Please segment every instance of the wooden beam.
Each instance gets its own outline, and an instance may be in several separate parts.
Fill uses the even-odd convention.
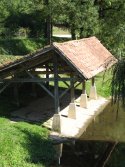
[[[1,84],[2,83],[7,83],[8,82],[13,83],[17,83],[15,82],[20,83],[27,83],[30,82],[28,83],[32,82],[36,83],[39,82],[37,83],[42,82],[54,81],[54,78],[48,78],[50,79],[44,78],[39,78],[35,77],[33,78],[23,78],[11,79],[13,78],[9,79],[0,79]],[[58,81],[70,81],[74,79],[68,78],[58,78]]]
[[[39,82],[39,83],[36,84],[40,85],[52,98],[54,98],[53,94],[44,86],[44,84]],[[26,71],[27,74],[33,79],[34,79],[34,76],[28,71]]]
[[[75,99],[75,91],[73,78],[74,77],[72,73],[70,76],[72,80],[70,81],[71,89],[71,103],[74,103]]]
[[[46,67],[46,78],[49,79],[49,68],[47,63],[45,67]],[[46,84],[47,88],[49,88],[49,81],[47,81]]]
[[[82,83],[80,82],[77,83],[76,81],[77,84],[73,86],[76,88]]]
[[[71,85],[63,92],[62,93],[59,97],[61,99],[70,89],[71,91]]]
[[[7,83],[0,89],[0,93],[1,93],[12,83],[9,82]]]
[[[55,113],[57,113],[58,114],[60,110],[59,101],[59,96],[58,83],[58,66],[57,55],[54,55],[54,64],[53,62],[54,68],[54,87],[55,101],[54,99],[55,103]]]
[[[42,74],[47,74],[45,75],[50,74],[54,74],[54,71],[33,71],[32,74],[37,74],[35,75]],[[58,74],[68,74],[68,75],[74,72],[70,71],[58,71]]]
[[[51,58],[51,55],[50,55],[44,54],[46,55],[42,55],[42,57],[38,56],[40,57],[35,56],[37,57],[33,57],[32,61],[31,59],[25,60],[16,64],[13,64],[9,66],[4,68],[4,69],[0,71],[1,78],[13,75],[14,74],[16,74],[29,69],[34,68],[34,66],[36,66],[47,61],[47,60]]]
[[[96,85],[95,84],[95,78],[93,76],[92,81],[92,86]]]
[[[82,83],[82,94],[85,94],[86,92],[86,86],[85,79]]]
[[[64,84],[68,87],[69,87],[69,84],[65,81],[63,81]],[[59,75],[60,74],[61,74],[59,70],[58,69],[58,77],[61,78]],[[49,67],[50,70],[53,71],[53,69]],[[64,71],[62,74],[66,74]],[[70,73],[71,75],[71,72]],[[58,80],[59,80],[59,79],[58,78]]]

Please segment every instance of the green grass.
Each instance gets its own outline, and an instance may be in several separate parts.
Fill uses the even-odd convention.
[[[0,55],[17,55],[15,56],[21,55],[25,55],[29,53],[33,52],[38,49],[43,47],[45,44],[45,40],[41,38],[36,38],[38,39],[34,38],[14,38],[12,39],[0,39]]]
[[[57,35],[69,35],[70,33],[70,31],[69,30],[65,28],[61,28],[54,26],[53,29],[53,35],[59,34]]]
[[[48,139],[48,132],[46,129],[39,126],[21,122],[19,123],[12,123],[8,120],[4,118],[0,118],[0,167],[42,167],[49,166],[52,161],[53,161],[55,152],[52,146],[52,142]]]

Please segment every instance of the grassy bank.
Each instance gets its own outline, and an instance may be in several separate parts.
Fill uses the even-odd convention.
[[[25,55],[38,49],[43,47],[45,44],[45,40],[41,38],[36,38],[38,39],[34,38],[14,38],[12,39],[0,39],[0,55],[14,55],[12,56],[17,55],[15,56],[20,55]]]
[[[21,167],[19,166],[26,167],[40,167],[49,166],[52,161],[54,158],[54,150],[51,142],[48,138],[48,131],[45,129],[39,126],[26,123],[12,123],[8,120],[4,118],[0,118],[0,133],[1,131],[0,138],[0,166],[3,167]]]

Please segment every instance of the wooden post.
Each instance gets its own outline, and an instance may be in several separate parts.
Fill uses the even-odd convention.
[[[59,96],[58,83],[58,67],[57,62],[58,64],[57,60],[57,56],[55,54],[54,56],[54,64],[53,62],[54,68],[54,91],[55,99],[54,97],[55,101],[55,113],[58,114],[60,110],[59,101]]]
[[[48,80],[46,83],[47,88],[49,88],[49,68],[47,64],[46,66],[46,70],[47,74],[46,72],[46,77]]]
[[[95,84],[95,78],[93,76],[92,81],[92,86],[96,85]]]
[[[69,75],[71,76],[71,82],[70,80],[71,88],[71,103],[74,103],[75,99],[75,91],[74,87],[73,74]]]
[[[86,92],[86,87],[85,89],[86,86],[85,79],[82,83],[82,94],[85,94]]]
[[[53,118],[52,126],[52,130],[56,132],[61,133],[61,119],[59,113],[60,109],[59,102],[59,97],[58,82],[58,66],[57,62],[58,64],[57,57],[56,55],[53,55],[54,59],[53,65],[54,67],[54,98],[55,108],[55,112]]]

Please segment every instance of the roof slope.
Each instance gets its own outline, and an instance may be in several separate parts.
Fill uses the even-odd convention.
[[[70,41],[62,43],[54,43],[53,45],[60,53],[63,56],[68,60],[66,61],[70,61],[75,68],[87,79],[89,79],[91,78],[100,72],[101,72],[112,66],[117,61],[113,55],[104,47],[96,37],[91,37],[89,38],[85,38],[83,39]]]
[[[32,53],[30,54],[20,58],[21,57],[15,57],[17,58],[11,60],[7,58],[7,60],[2,62],[2,60],[1,59],[0,66],[0,78],[6,77],[7,76],[11,74],[15,74],[16,72],[21,71],[25,69],[29,69],[47,61],[53,56],[53,51],[56,51],[67,63],[68,64],[82,77],[86,79],[90,79],[91,78],[100,72],[101,72],[110,67],[115,63],[117,62],[117,60],[100,42],[96,37],[92,37],[88,38],[84,38],[84,39],[70,41],[62,43],[54,43],[53,46],[48,46],[37,51],[38,52]]]

